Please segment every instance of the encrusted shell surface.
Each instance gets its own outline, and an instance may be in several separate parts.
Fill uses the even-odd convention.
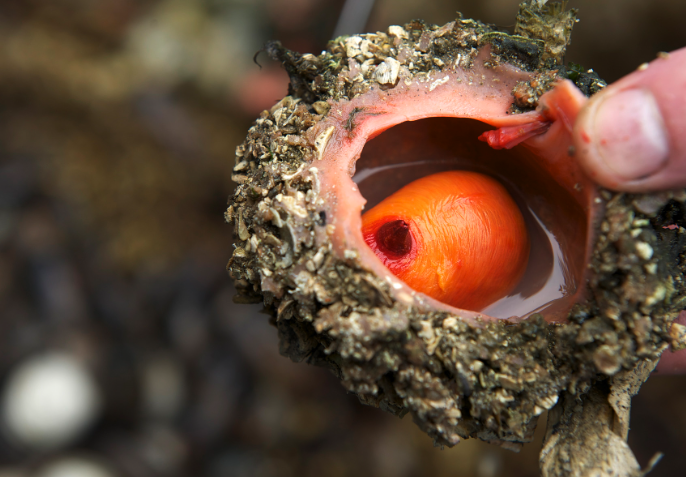
[[[323,153],[340,131],[326,120],[370,91],[388,91],[421,83],[439,92],[442,78],[457,67],[468,76],[475,58],[487,48],[492,66],[505,65],[527,73],[524,79],[509,86],[514,98],[513,114],[535,108],[539,98],[565,70],[559,63],[560,45],[548,48],[544,28],[528,28],[520,22],[517,32],[532,37],[507,35],[472,20],[459,19],[441,27],[415,22],[377,33],[337,39],[320,55],[300,55],[271,43],[269,53],[283,62],[292,79],[288,96],[260,116],[237,151],[233,179],[238,185],[226,213],[226,221],[234,223],[237,240],[228,268],[239,290],[238,300],[262,301],[272,313],[281,338],[281,352],[292,359],[329,367],[361,401],[400,415],[410,412],[419,426],[442,445],[455,445],[461,438],[476,437],[512,448],[530,440],[538,415],[555,405],[561,392],[578,396],[588,391],[592,383],[659,355],[679,331],[669,327],[686,302],[682,251],[686,242],[684,192],[637,196],[601,190],[593,201],[605,212],[593,220],[594,242],[588,258],[584,298],[570,310],[566,324],[549,324],[538,314],[518,323],[480,320],[422,304],[399,283],[383,279],[360,260],[360,249],[336,246],[336,226],[326,214],[326,203],[345,191],[325,190]],[[575,82],[588,95],[605,85],[594,76],[581,74]],[[355,114],[348,113],[348,132],[355,129]]]

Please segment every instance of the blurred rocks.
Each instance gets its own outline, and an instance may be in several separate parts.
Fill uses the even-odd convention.
[[[83,457],[66,457],[50,463],[31,476],[34,477],[117,477],[117,474],[113,472],[102,463],[94,459]]]
[[[143,410],[144,414],[154,420],[169,421],[178,416],[184,404],[186,392],[184,379],[184,370],[174,355],[161,352],[149,357],[141,367],[142,374],[141,379]]]

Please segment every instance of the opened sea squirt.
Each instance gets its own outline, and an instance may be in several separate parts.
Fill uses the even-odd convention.
[[[516,204],[501,184],[485,175],[467,171],[447,171],[422,178],[413,182],[385,199],[362,216],[362,231],[365,241],[393,273],[411,287],[447,304],[464,309],[479,310],[512,291],[524,272],[529,254],[529,242],[524,220]]]
[[[236,242],[228,267],[242,301],[260,301],[273,314],[284,356],[330,368],[361,401],[400,415],[410,412],[417,424],[443,446],[472,436],[514,449],[531,439],[537,417],[566,396],[580,400],[595,383],[656,357],[676,338],[670,337],[670,325],[686,298],[681,252],[686,235],[660,225],[684,224],[685,195],[635,196],[601,190],[582,172],[573,157],[571,130],[576,115],[588,96],[605,85],[594,74],[579,70],[570,76],[561,62],[575,15],[539,1],[522,5],[513,36],[463,17],[441,27],[416,21],[378,33],[336,38],[319,56],[291,52],[275,42],[265,48],[290,74],[289,95],[261,114],[238,149],[232,178],[238,185],[225,215],[235,226]],[[462,208],[461,188],[493,187],[506,194],[506,212]],[[467,178],[411,192],[416,186],[457,176]],[[472,214],[481,218],[456,224],[447,219]],[[490,252],[495,257],[491,265],[480,265]],[[488,287],[500,281],[497,293]]]

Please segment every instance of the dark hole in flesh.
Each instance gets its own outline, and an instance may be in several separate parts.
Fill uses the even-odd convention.
[[[409,226],[404,220],[393,220],[382,225],[378,230],[376,234],[376,239],[381,250],[392,258],[399,258],[409,253],[412,247],[412,238]]]
[[[538,159],[523,146],[496,151],[476,139],[482,132],[493,128],[476,120],[452,118],[429,118],[399,124],[367,142],[357,163],[353,178],[367,202],[365,209],[369,209],[405,185],[421,177],[447,170],[470,170],[490,175],[503,184],[519,206],[527,226],[531,243],[529,262],[523,277],[512,293],[479,311],[495,317],[527,316],[538,311],[551,320],[563,319],[571,305],[583,272],[586,246],[587,218],[581,206],[537,163]]]

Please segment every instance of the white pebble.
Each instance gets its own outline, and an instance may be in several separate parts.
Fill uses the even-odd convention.
[[[13,370],[5,386],[2,404],[2,417],[11,435],[23,444],[39,449],[48,449],[63,446],[78,438],[96,418],[100,409],[100,396],[91,376],[82,364],[70,355],[62,353],[51,353],[30,358]]]

